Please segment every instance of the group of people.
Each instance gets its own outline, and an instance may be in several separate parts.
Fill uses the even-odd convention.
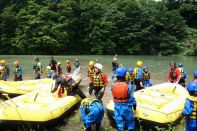
[[[23,79],[23,70],[21,66],[20,67],[20,62],[17,60],[16,59],[13,63],[14,67],[12,71],[10,69],[7,65],[7,64],[6,60],[0,60],[0,80],[2,80],[6,81],[9,77],[12,72],[14,76],[14,81],[22,81]],[[45,75],[46,73],[46,78],[51,78],[54,73],[59,74],[57,75],[62,75],[63,73],[62,67],[61,66],[61,62],[57,62],[54,58],[53,56],[49,56],[49,63],[47,67],[46,65],[46,70]],[[44,73],[43,69],[42,64],[40,61],[39,57],[35,57],[35,62],[33,66],[34,76],[35,79],[40,79],[42,74]],[[72,64],[70,60],[66,60],[65,64],[67,73],[70,73],[72,68]],[[78,58],[77,57],[74,63],[75,68],[78,68],[80,65]]]
[[[138,66],[134,68],[134,70],[131,68],[127,68],[122,65],[123,64],[118,64],[117,59],[117,55],[115,55],[112,61],[112,79],[114,79],[114,78],[117,74],[115,73],[117,68],[119,67],[123,67],[127,69],[126,72],[125,77],[127,82],[129,82],[135,85],[136,90],[139,90],[145,88],[143,87],[148,87],[152,86],[152,83],[150,79],[150,74],[147,66],[143,66],[143,62],[139,60],[140,61],[137,61],[136,65]]]
[[[66,88],[67,92],[67,95],[73,95],[77,94],[83,99],[81,103],[80,109],[82,120],[84,124],[86,131],[91,131],[94,126],[97,131],[99,130],[105,112],[104,107],[102,100],[108,81],[106,73],[103,72],[103,65],[98,62],[89,61],[89,66],[87,71],[87,75],[89,78],[88,93],[91,95],[94,91],[95,99],[87,98],[80,89],[78,84],[73,81],[72,78],[62,73],[61,63],[56,61],[51,55],[49,58],[49,65],[45,68],[47,68],[47,77],[52,78],[55,82],[52,87],[51,94],[57,91],[58,97],[62,98]],[[147,66],[143,66],[142,60],[136,62],[137,67],[133,69],[125,67],[117,62],[117,54],[112,61],[112,79],[117,78],[113,83],[112,81],[111,90],[114,102],[114,118],[117,126],[117,130],[121,131],[126,129],[131,131],[135,129],[135,119],[136,109],[137,103],[133,95],[133,92],[153,85],[150,79],[150,74]],[[184,109],[182,115],[187,117],[187,121],[186,128],[187,131],[193,131],[197,129],[197,70],[194,73],[194,79],[187,84],[187,89],[189,93],[189,97],[186,101]],[[168,81],[172,83],[176,83],[185,86],[186,76],[186,70],[181,62],[176,68],[176,62],[170,62],[170,66],[168,70]],[[0,80],[6,80],[10,74],[10,70],[6,64],[6,60],[0,60]],[[19,61],[14,61],[13,63],[15,66],[13,72],[15,76],[14,81],[22,81],[22,69],[19,64]],[[37,56],[33,68],[35,75],[35,79],[40,79],[41,74],[43,73],[42,69],[42,65]],[[68,60],[66,63],[68,74],[71,70],[71,62]],[[80,66],[78,59],[76,59],[75,66],[76,68]]]
[[[9,67],[8,68],[6,60],[0,60],[0,80],[2,80],[7,81],[7,80],[9,77],[11,73],[11,71]],[[19,65],[19,61],[14,61],[13,63],[14,67],[12,72],[14,75],[14,81],[21,81],[23,80],[22,75],[23,71],[21,67]]]
[[[116,80],[112,83],[111,88],[113,98],[114,102],[114,117],[118,131],[127,130],[131,131],[135,129],[135,119],[136,109],[137,103],[133,95],[133,92],[142,89],[145,87],[153,86],[150,80],[150,74],[147,67],[142,67],[143,64],[142,61],[137,61],[137,66],[134,70],[134,72],[131,68],[127,68],[117,63],[117,56],[115,56],[112,61],[112,69],[113,73],[112,78],[116,77]],[[82,101],[80,109],[82,116],[82,120],[87,131],[91,131],[93,124],[97,131],[99,130],[104,114],[104,107],[102,103],[101,97],[97,96],[103,96],[102,88],[104,90],[106,86],[107,82],[106,77],[102,77],[104,73],[100,73],[101,74],[99,77],[95,74],[99,74],[96,70],[100,69],[102,72],[102,65],[98,63],[94,64],[94,61],[89,61],[88,76],[90,78],[88,90],[91,95],[93,90],[95,93],[95,99],[86,98]],[[188,83],[187,89],[190,95],[186,101],[183,113],[181,114],[187,118],[186,131],[193,131],[197,130],[197,71],[195,71],[193,80]],[[168,70],[168,81],[171,83],[175,83],[180,84],[185,87],[186,75],[186,70],[181,62],[177,68],[175,62],[170,62],[170,66]],[[99,80],[100,84],[97,84]],[[99,86],[99,92],[97,91]]]
[[[49,64],[46,68],[46,76],[47,78],[51,78],[53,74],[58,74],[60,77],[63,73],[63,70],[61,66],[61,62],[57,62],[54,58],[53,56],[49,56]],[[40,62],[38,57],[35,57],[35,62],[33,66],[33,68],[35,75],[35,79],[40,79],[40,77],[43,72],[42,66],[41,62]],[[72,69],[72,64],[70,60],[66,60],[65,64],[67,73],[70,73]],[[78,68],[80,65],[78,58],[77,58],[74,63],[75,68]]]

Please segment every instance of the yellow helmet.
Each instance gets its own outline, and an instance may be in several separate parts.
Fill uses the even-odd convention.
[[[142,61],[137,61],[137,66],[142,67],[143,64]]]
[[[94,66],[94,61],[89,61],[89,66]]]
[[[5,60],[1,60],[0,63],[0,64],[5,65],[6,63],[6,61]]]
[[[57,62],[57,65],[61,65],[61,62]]]

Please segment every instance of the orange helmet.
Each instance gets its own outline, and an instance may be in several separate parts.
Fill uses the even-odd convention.
[[[18,62],[17,60],[12,63],[15,65],[19,65],[19,60]]]

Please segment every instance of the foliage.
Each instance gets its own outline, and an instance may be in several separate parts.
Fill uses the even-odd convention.
[[[0,3],[0,36],[1,54],[116,54],[143,54],[164,55],[177,54],[183,51],[187,44],[187,39],[191,38],[194,43],[196,42],[195,35],[195,31],[188,31],[187,25],[192,29],[196,28],[197,6],[192,3],[180,3],[170,7],[168,2],[162,1],[158,2],[150,0],[98,0],[29,0],[25,1],[9,0],[11,1],[1,0]],[[184,51],[186,55],[195,55],[196,46],[192,43],[193,50]]]

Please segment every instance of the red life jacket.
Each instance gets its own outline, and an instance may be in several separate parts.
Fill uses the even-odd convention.
[[[114,98],[114,101],[117,102],[127,102],[128,100],[128,87],[126,83],[124,82],[116,82],[112,89],[112,94]]]

